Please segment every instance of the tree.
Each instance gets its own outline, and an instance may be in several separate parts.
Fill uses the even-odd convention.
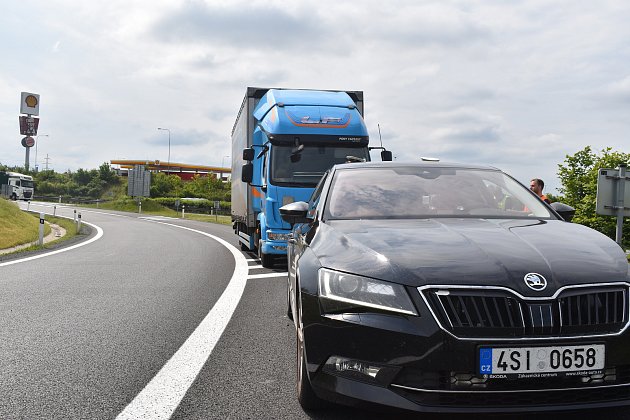
[[[616,217],[602,216],[596,214],[597,181],[599,168],[617,168],[621,163],[630,164],[630,154],[613,151],[611,148],[607,148],[598,153],[593,152],[590,146],[586,146],[583,150],[579,151],[572,156],[567,155],[563,164],[558,165],[558,173],[562,186],[559,190],[562,195],[559,200],[575,208],[576,212],[573,222],[582,224],[597,230],[614,239],[616,231]],[[625,217],[623,229],[623,247],[630,248],[630,219]]]
[[[152,174],[151,180],[150,193],[151,197],[177,197],[181,195],[182,185],[182,180],[176,175],[169,175],[165,173],[160,172]]]

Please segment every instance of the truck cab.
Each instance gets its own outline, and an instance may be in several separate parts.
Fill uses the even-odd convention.
[[[257,252],[263,266],[268,267],[273,265],[275,258],[286,255],[286,248],[291,226],[280,218],[279,207],[295,201],[307,201],[324,173],[335,164],[353,161],[369,161],[368,134],[362,115],[363,98],[361,92],[343,92],[300,90],[268,89],[252,103],[251,118],[249,127],[237,120],[233,134],[233,145],[245,141],[235,142],[235,137],[244,137],[247,132],[251,132],[251,142],[247,141],[247,147],[232,152],[239,158],[233,168],[232,212],[235,230],[243,249]]]
[[[29,201],[32,199],[34,192],[34,182],[31,176],[13,172],[0,172],[0,185],[2,196],[15,200],[22,200]]]

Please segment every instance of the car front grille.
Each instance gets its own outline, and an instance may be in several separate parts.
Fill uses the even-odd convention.
[[[472,373],[452,372],[432,372],[411,367],[405,367],[398,373],[392,382],[394,387],[437,392],[442,391],[448,392],[453,391],[489,392],[522,391],[537,389],[560,390],[570,388],[581,389],[587,387],[596,387],[606,385],[613,385],[617,386],[626,385],[630,388],[630,365],[623,365],[606,369],[601,373],[570,376],[547,377],[542,383],[540,378],[521,378],[517,380],[489,378],[485,376]]]
[[[464,338],[575,337],[618,333],[628,325],[628,286],[622,284],[597,287],[584,287],[566,288],[557,297],[546,300],[535,300],[522,297],[504,288],[477,288],[431,287],[420,290],[437,320],[443,328],[457,337]]]
[[[396,377],[390,386],[392,390],[420,404],[433,406],[468,407],[502,408],[522,406],[527,407],[539,407],[547,405],[565,405],[630,401],[630,366],[625,365],[606,369],[605,373],[598,375],[550,378],[541,383],[540,379],[499,380],[487,379],[480,375],[449,372],[428,372],[410,368],[403,369]]]
[[[396,392],[419,404],[437,407],[442,406],[452,408],[468,409],[473,408],[485,408],[500,411],[506,411],[519,407],[529,410],[541,409],[546,406],[561,407],[570,407],[575,405],[596,404],[627,404],[630,399],[630,386],[589,388],[575,390],[558,390],[542,392],[514,392],[497,394],[493,392],[473,392],[451,393],[427,392],[402,389],[397,389]]]

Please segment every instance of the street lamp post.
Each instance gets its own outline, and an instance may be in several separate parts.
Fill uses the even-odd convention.
[[[36,137],[35,148],[35,165],[34,163],[35,168],[35,172],[38,172],[37,160],[37,156],[38,144],[39,137],[49,137],[49,135],[48,134],[45,134],[41,135],[37,135]]]
[[[221,167],[223,168],[224,166],[224,159],[226,158],[230,158],[230,156],[228,155],[224,156],[223,155]]]
[[[161,128],[159,127],[156,129],[160,130],[169,132],[168,133],[168,152],[167,169],[170,173],[170,149],[171,137],[171,133],[170,129],[166,128]]]

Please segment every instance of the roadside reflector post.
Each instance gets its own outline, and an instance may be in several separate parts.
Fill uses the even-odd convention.
[[[30,201],[28,201],[27,204],[27,211],[31,210],[30,209]]]
[[[138,213],[141,213],[142,211],[142,204],[140,200],[138,202]]]
[[[185,205],[182,205],[182,218],[185,218]]]
[[[77,220],[77,211],[75,208],[74,210],[73,219],[75,223]]]
[[[58,199],[58,202],[61,203],[62,201],[62,196],[60,195]]]
[[[77,219],[77,233],[80,233],[81,227],[81,213],[79,213]]]
[[[53,206],[53,217],[57,216],[56,215],[56,206]]]
[[[44,231],[44,227],[45,219],[44,213],[40,213],[39,230],[39,240],[38,242],[39,246],[43,246]]]

